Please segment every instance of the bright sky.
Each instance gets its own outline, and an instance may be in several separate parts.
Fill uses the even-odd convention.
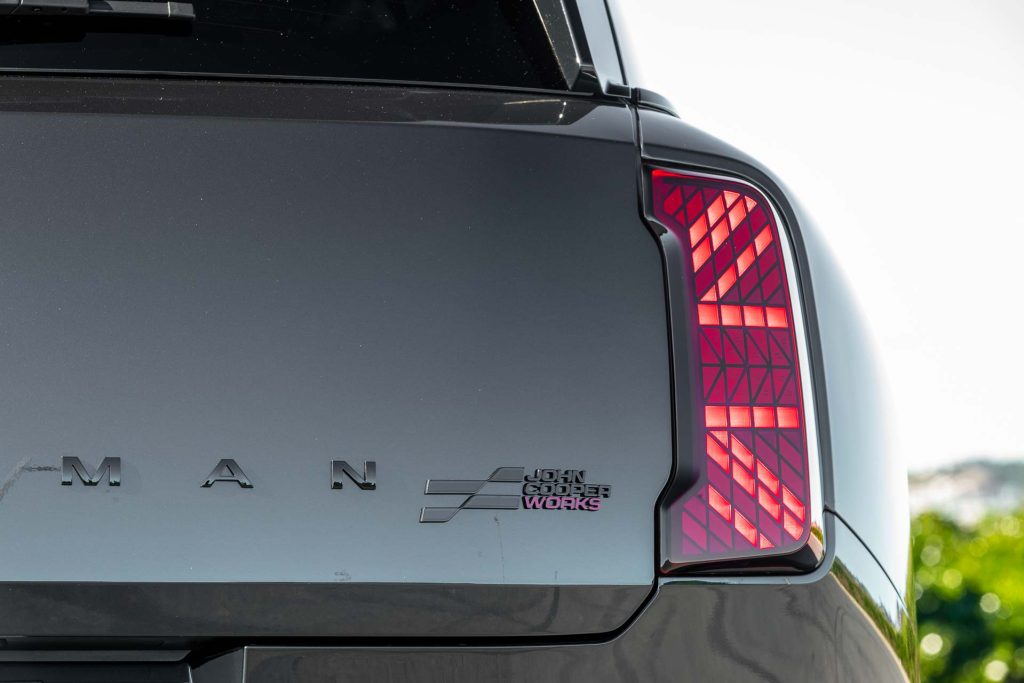
[[[643,73],[643,84],[669,97],[685,120],[760,158],[793,188],[824,230],[870,323],[890,385],[898,440],[913,470],[971,457],[1024,458],[1024,320],[1024,3],[1020,0],[791,0],[619,0]]]

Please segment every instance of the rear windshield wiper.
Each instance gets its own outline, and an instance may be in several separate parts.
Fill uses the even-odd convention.
[[[156,2],[141,0],[0,0],[0,19],[9,17],[21,19],[34,16],[50,18],[61,17],[92,17],[117,19],[176,20],[193,21],[195,17],[193,4],[185,2]]]

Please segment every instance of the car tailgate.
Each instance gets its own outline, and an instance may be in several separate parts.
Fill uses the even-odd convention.
[[[0,96],[0,176],[6,180],[0,220],[0,525],[0,578],[9,600],[0,631],[30,635],[525,635],[593,632],[617,628],[647,597],[654,577],[656,500],[672,469],[671,406],[663,276],[658,246],[639,218],[633,121],[627,107],[544,95],[392,88],[11,78]],[[104,458],[119,459],[119,485],[111,487]],[[360,487],[368,460],[375,465],[374,487]]]

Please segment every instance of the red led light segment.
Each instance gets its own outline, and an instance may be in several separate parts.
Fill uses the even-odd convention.
[[[808,452],[798,347],[789,282],[778,225],[766,198],[747,184],[656,169],[651,171],[653,215],[674,237],[682,253],[682,282],[669,284],[684,293],[687,324],[673,333],[690,335],[692,376],[697,384],[694,427],[699,435],[701,481],[669,506],[669,565],[790,553],[807,543],[811,525],[807,506],[810,496]]]

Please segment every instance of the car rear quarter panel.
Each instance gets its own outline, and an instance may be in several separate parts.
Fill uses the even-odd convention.
[[[825,541],[835,551],[838,537],[847,536],[846,546],[857,538],[879,570],[872,579],[863,576],[868,565],[858,560],[859,572],[853,572],[838,556],[834,573],[851,583],[876,584],[879,576],[885,577],[899,610],[893,613],[893,600],[880,600],[875,613],[888,612],[900,642],[913,640],[913,597],[910,591],[909,538],[906,467],[887,432],[884,380],[878,376],[872,346],[847,284],[819,229],[791,192],[755,159],[665,113],[640,109],[638,118],[643,159],[741,177],[762,188],[775,203],[788,227],[794,247],[810,340],[812,374],[815,386],[822,459],[824,506],[838,531]],[[911,662],[907,670],[916,676],[915,648],[896,643],[897,649],[905,650]],[[867,593],[881,598],[887,591],[877,586]]]
[[[640,110],[639,115],[643,157],[741,176],[764,188],[777,204],[792,235],[811,337],[812,369],[817,395],[824,475],[825,507],[842,517],[873,553],[901,592],[906,590],[909,549],[909,520],[905,463],[888,437],[884,394],[873,356],[872,345],[844,278],[820,232],[806,211],[768,170],[747,155],[665,113]]]

